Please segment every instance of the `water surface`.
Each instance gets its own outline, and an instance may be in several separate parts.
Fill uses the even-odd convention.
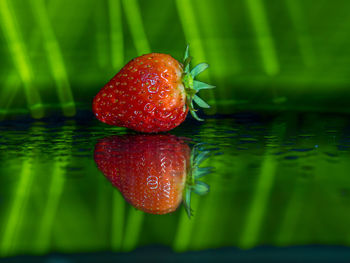
[[[350,124],[348,116],[295,113],[267,114],[243,113],[230,116],[211,118],[202,123],[188,121],[169,133],[182,138],[190,138],[189,146],[200,144],[212,153],[202,162],[202,167],[213,167],[213,172],[201,179],[210,186],[210,192],[204,196],[192,195],[193,216],[189,219],[182,204],[175,212],[164,215],[153,215],[137,210],[125,201],[120,193],[103,175],[94,161],[94,148],[98,141],[109,136],[119,136],[131,133],[128,129],[107,126],[89,117],[72,119],[59,119],[3,121],[0,125],[0,251],[1,257],[26,254],[39,255],[53,252],[70,253],[109,251],[131,251],[137,248],[153,245],[161,245],[176,251],[193,251],[226,247],[251,248],[263,245],[282,246],[307,245],[350,245],[350,175]]]

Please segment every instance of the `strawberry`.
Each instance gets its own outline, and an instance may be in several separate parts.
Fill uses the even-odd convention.
[[[101,121],[110,125],[126,127],[141,132],[157,132],[168,131],[180,125],[185,119],[189,110],[195,119],[202,120],[197,115],[193,106],[193,99],[200,107],[207,108],[210,106],[195,94],[202,89],[209,89],[215,87],[193,79],[208,67],[208,64],[204,63],[199,64],[190,71],[190,62],[191,58],[187,47],[183,64],[179,63],[177,60],[166,54],[154,53],[143,55],[132,60],[123,67],[99,92],[94,98],[93,103],[93,111],[96,117]]]
[[[190,192],[193,190],[200,194],[208,192],[208,186],[201,182],[195,181],[192,174],[203,174],[208,172],[209,170],[205,168],[191,168],[191,162],[192,158],[190,147],[182,140],[175,136],[162,134],[163,135],[137,135],[115,136],[108,137],[101,140],[95,145],[94,158],[98,167],[109,180],[121,193],[127,202],[136,208],[148,213],[155,214],[165,214],[175,211],[185,196],[185,206],[190,216]]]

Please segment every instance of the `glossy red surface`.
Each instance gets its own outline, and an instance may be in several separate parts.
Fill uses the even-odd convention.
[[[182,81],[182,65],[176,60],[169,55],[156,53],[146,54],[132,60],[126,65],[104,86],[94,99],[93,104],[93,109],[96,117],[101,121],[111,125],[122,126],[144,132],[154,132],[167,131],[172,129],[179,125],[186,117],[188,109],[185,105],[186,98]]]
[[[176,210],[181,202],[186,179],[186,173],[189,165],[190,157],[190,148],[183,141],[172,135],[136,135],[132,136],[114,136],[105,138],[99,141],[95,148],[94,157],[96,163],[98,167],[116,188],[117,187],[127,201],[136,208],[148,213],[157,214],[165,214]]]

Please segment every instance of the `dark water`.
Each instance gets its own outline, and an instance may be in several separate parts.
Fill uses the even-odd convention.
[[[94,149],[97,141],[110,136],[120,136],[130,133],[127,129],[106,126],[91,118],[63,119],[48,119],[44,121],[9,121],[0,123],[0,251],[1,257],[20,255],[41,255],[54,252],[71,253],[110,251],[129,251],[147,246],[161,245],[175,251],[192,251],[230,247],[247,249],[263,245],[281,246],[308,245],[350,245],[350,122],[348,116],[293,113],[270,115],[243,113],[228,117],[211,118],[200,124],[188,121],[170,133],[185,141],[192,148],[197,145],[210,152],[199,167],[213,167],[213,172],[200,179],[211,187],[207,195],[192,194],[193,215],[190,220],[182,204],[175,212],[164,215],[150,214],[137,210],[125,201],[120,193],[99,170],[94,160]]]

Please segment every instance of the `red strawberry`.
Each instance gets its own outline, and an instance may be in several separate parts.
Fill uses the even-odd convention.
[[[201,107],[207,108],[210,106],[196,95],[199,90],[213,88],[213,86],[194,80],[194,77],[203,71],[209,66],[205,63],[199,64],[190,71],[189,68],[190,59],[187,46],[183,65],[169,55],[157,53],[143,55],[132,60],[121,69],[100,91],[95,97],[93,101],[93,111],[96,117],[101,121],[111,125],[121,126],[143,132],[155,132],[168,131],[176,127],[184,121],[189,110],[197,120],[202,120],[196,115],[192,100],[193,100]]]
[[[191,168],[191,152],[189,146],[180,139],[172,135],[134,135],[132,136],[114,136],[105,138],[99,141],[95,147],[94,158],[98,167],[116,188],[117,187],[127,201],[136,208],[148,213],[157,214],[165,214],[176,210],[181,203],[183,194],[185,195],[185,205],[189,213],[190,210],[190,194],[191,190],[202,193],[207,192],[207,186],[200,182],[194,181],[192,174],[196,174],[203,173],[205,168]]]

